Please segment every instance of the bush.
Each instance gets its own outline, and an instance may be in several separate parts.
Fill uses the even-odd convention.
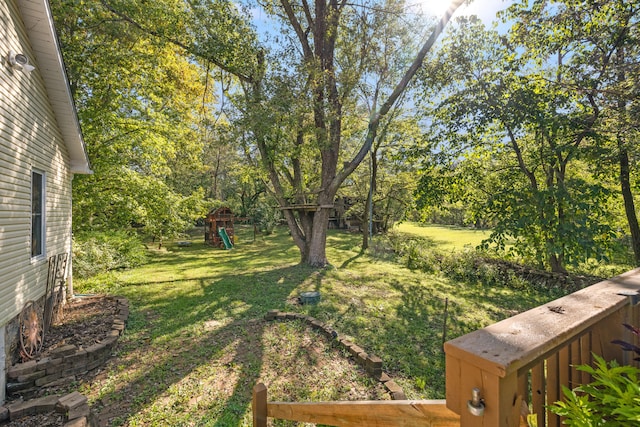
[[[430,274],[441,274],[454,280],[474,284],[480,284],[484,286],[497,286],[520,290],[531,288],[547,290],[556,288],[564,292],[572,291],[583,287],[588,284],[595,283],[597,278],[587,277],[578,277],[545,272],[502,259],[495,258],[488,253],[478,249],[467,248],[463,251],[447,253],[433,249],[433,242],[426,238],[409,238],[399,233],[390,232],[387,236],[388,240],[383,242],[395,254],[398,261],[408,268],[415,270],[420,270]],[[384,252],[379,248],[375,248],[375,254]]]
[[[558,415],[565,417],[564,424],[572,426],[590,427],[603,426],[621,426],[640,425],[640,369],[633,366],[621,366],[615,361],[608,363],[601,357],[594,355],[595,367],[581,365],[576,368],[590,374],[593,379],[591,383],[579,386],[573,390],[563,387],[563,392],[566,399],[562,402],[557,402],[550,407],[551,411]]]
[[[613,277],[635,268],[631,262],[625,264],[616,262],[610,263],[593,259],[590,259],[578,265],[576,269],[583,274],[601,277]]]
[[[428,239],[416,237],[408,238],[402,234],[391,231],[386,234],[386,240],[381,243],[379,238],[374,241],[375,255],[386,252],[387,253],[392,252],[397,260],[409,269],[416,270],[420,270],[429,273],[436,273],[440,272],[440,266],[443,255],[439,252],[428,247],[433,245]],[[385,250],[380,246],[385,245]]]
[[[87,278],[112,270],[130,268],[138,266],[145,262],[147,254],[144,246],[138,237],[124,232],[89,232],[73,236],[73,265],[74,275],[80,278]]]
[[[429,273],[435,273],[439,271],[440,255],[434,251],[424,248],[424,247],[419,240],[409,240],[401,247],[402,259],[403,264],[408,268],[414,270],[420,270]]]
[[[282,217],[281,212],[278,208],[275,208],[267,202],[260,201],[253,210],[252,215],[255,224],[261,232],[268,235],[272,234],[276,226],[279,224]]]

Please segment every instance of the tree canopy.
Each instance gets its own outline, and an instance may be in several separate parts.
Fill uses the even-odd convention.
[[[277,0],[243,5],[225,0],[161,0],[152,3],[133,0],[58,1],[51,4],[95,175],[77,177],[74,182],[74,227],[76,231],[138,228],[158,239],[177,235],[214,206],[228,204],[242,216],[272,224],[282,214],[305,264],[324,267],[327,229],[336,198],[344,195],[357,202],[350,211],[365,223],[372,217],[379,225],[404,217],[416,207],[439,212],[456,211],[459,222],[493,228],[488,245],[508,249],[556,272],[591,258],[608,259],[625,234],[630,236],[636,264],[640,264],[640,234],[636,209],[638,182],[638,1],[516,1],[501,14],[508,31],[487,28],[477,17],[459,17],[437,44],[438,38],[462,0],[456,0],[439,23],[410,15],[403,0],[367,0],[353,4],[342,0],[307,1]],[[251,22],[251,9],[259,8],[280,31],[280,36],[264,39]],[[365,229],[363,247],[369,245]]]
[[[447,194],[455,200],[463,195],[453,192],[452,180],[470,179],[475,190],[464,191],[464,196],[475,195],[473,213],[494,226],[491,241],[502,247],[513,239],[515,249],[556,271],[564,271],[565,265],[608,256],[615,236],[616,216],[610,207],[619,196],[610,180],[617,175],[610,168],[601,168],[617,157],[602,148],[615,146],[619,133],[611,132],[612,120],[620,119],[621,108],[627,114],[627,94],[618,90],[623,70],[635,70],[637,55],[631,60],[621,54],[635,44],[634,14],[638,6],[631,3],[609,2],[601,7],[593,2],[516,2],[503,15],[513,25],[506,35],[487,29],[476,19],[461,19],[430,69],[447,70],[441,73],[425,73],[425,91],[439,92],[439,103],[428,106],[426,114],[434,120],[432,131],[440,144],[440,161],[424,179],[420,188],[424,203]],[[622,161],[619,175],[626,205],[632,203],[627,165]],[[618,141],[618,157],[623,158],[628,145]],[[460,167],[462,163],[485,167],[480,177],[472,167]],[[627,215],[632,236],[638,221],[631,215]],[[636,210],[629,205],[627,214],[633,214]]]

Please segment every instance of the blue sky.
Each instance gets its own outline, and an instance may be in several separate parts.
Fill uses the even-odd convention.
[[[487,26],[496,19],[496,12],[505,9],[512,2],[508,0],[474,0],[467,4],[462,5],[456,12],[454,17],[466,15],[476,15],[482,19]],[[408,5],[421,8],[426,15],[440,17],[448,7],[450,2],[443,0],[407,0]],[[254,18],[254,24],[257,28],[259,34],[263,36],[269,33],[275,34],[277,30],[272,28],[273,24],[268,16],[261,9],[255,8],[252,10]]]

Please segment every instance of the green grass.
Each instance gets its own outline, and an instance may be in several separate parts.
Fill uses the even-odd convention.
[[[398,232],[424,238],[434,247],[442,251],[458,251],[468,247],[476,247],[485,239],[489,237],[491,231],[459,227],[405,222],[397,225],[393,228]]]
[[[299,255],[285,229],[253,241],[251,231],[239,228],[236,249],[227,251],[206,247],[197,239],[190,248],[169,244],[162,250],[150,250],[151,261],[145,266],[74,283],[78,293],[102,292],[128,297],[132,308],[130,321],[117,353],[104,374],[80,390],[88,395],[95,410],[110,415],[110,425],[150,426],[154,425],[251,426],[250,403],[252,386],[261,381],[266,382],[272,400],[321,400],[380,399],[386,397],[380,387],[322,337],[295,322],[278,323],[261,320],[270,309],[302,312],[320,319],[384,361],[384,370],[403,387],[409,399],[444,398],[444,357],[442,350],[444,305],[448,301],[447,339],[458,336],[545,302],[557,296],[537,291],[486,287],[481,284],[470,285],[408,269],[395,262],[378,259],[359,252],[360,236],[334,231],[328,237],[327,254],[334,267],[318,271],[298,265]],[[323,297],[317,306],[297,306],[296,295],[307,290],[319,290]]]

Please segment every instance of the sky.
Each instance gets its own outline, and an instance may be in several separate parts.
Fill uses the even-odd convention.
[[[466,15],[476,15],[480,18],[487,24],[496,19],[495,15],[497,11],[505,9],[511,2],[507,0],[473,0],[470,5],[463,4],[456,12],[454,17]],[[415,2],[420,5],[426,14],[441,17],[449,5],[449,1],[437,0],[423,0]],[[414,0],[408,0],[409,4]]]
[[[505,9],[512,2],[508,0],[472,0],[469,5],[465,4],[459,7],[453,17],[468,15],[476,15],[483,20],[487,26],[496,19],[496,12]],[[448,0],[406,0],[409,6],[415,5],[421,8],[426,15],[441,17],[450,4]],[[253,9],[254,25],[256,25],[258,32],[261,36],[265,36],[270,33],[275,34],[277,30],[273,27],[273,23],[267,15],[260,9]]]

